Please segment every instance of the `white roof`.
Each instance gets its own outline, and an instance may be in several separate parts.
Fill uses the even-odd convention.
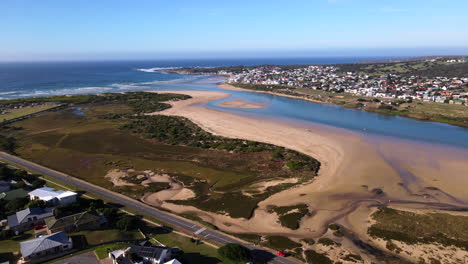
[[[173,259],[169,261],[164,263],[165,264],[180,264],[182,263],[177,260],[177,259]]]
[[[55,198],[63,198],[65,197],[77,195],[76,193],[69,191],[64,191],[60,190],[56,192],[54,188],[47,187],[43,187],[34,190],[28,193],[30,195],[34,196],[39,197],[39,199],[47,201],[51,200]]]

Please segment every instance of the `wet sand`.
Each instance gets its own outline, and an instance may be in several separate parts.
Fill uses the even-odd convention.
[[[241,99],[234,99],[234,100],[222,102],[223,103],[218,104],[218,106],[230,108],[262,108],[266,106],[266,104],[261,104],[249,102],[246,101]]]
[[[180,116],[188,118],[206,130],[214,134],[228,137],[248,139],[283,146],[307,154],[319,160],[322,165],[317,178],[312,183],[278,193],[261,202],[252,219],[234,219],[230,217],[202,211],[193,207],[163,203],[163,207],[179,213],[186,212],[198,212],[202,218],[229,232],[244,233],[282,234],[294,238],[317,238],[325,233],[328,225],[335,222],[340,223],[354,231],[360,237],[366,237],[366,225],[373,207],[379,205],[389,205],[412,210],[450,208],[467,205],[468,201],[464,186],[468,186],[468,178],[464,172],[468,171],[467,151],[434,146],[427,146],[410,142],[402,142],[392,139],[370,139],[361,134],[347,130],[312,124],[290,124],[241,116],[212,109],[202,106],[206,102],[227,97],[229,93],[196,91],[172,91],[170,92],[192,95],[192,99],[172,103],[173,107],[157,114]],[[269,214],[265,208],[269,205],[285,206],[299,203],[307,203],[314,216],[304,218],[299,229],[294,231],[282,227],[274,214]],[[378,195],[371,191],[378,188],[384,191],[384,195]]]

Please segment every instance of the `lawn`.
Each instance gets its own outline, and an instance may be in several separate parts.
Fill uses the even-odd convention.
[[[110,244],[109,244],[98,246],[94,248],[94,251],[99,260],[103,259],[108,257],[108,251],[112,251],[120,249],[124,249],[130,246],[132,244],[126,243],[112,243]]]
[[[71,235],[84,235],[87,241],[90,246],[114,242],[128,241],[143,240],[144,238],[139,231],[124,231],[116,229],[103,229],[105,230],[82,231],[82,232],[70,234]]]
[[[60,105],[59,104],[51,103],[45,103],[45,104],[34,106],[27,106],[22,108],[16,109],[11,109],[9,113],[2,115],[0,115],[0,120],[5,121],[6,121],[24,116],[51,109],[56,107]]]
[[[218,254],[217,249],[214,248],[202,243],[198,244],[192,242],[189,238],[169,233],[165,234],[150,235],[150,238],[155,238],[150,241],[155,244],[158,244],[154,239],[169,247],[177,247],[183,250],[184,254],[182,258],[182,262],[188,264],[196,264],[200,263],[213,264],[223,263],[228,264],[235,264],[234,262],[224,259]]]
[[[0,261],[12,260],[13,256],[12,253],[20,252],[20,247],[19,243],[23,241],[25,241],[34,238],[33,231],[29,231],[24,233],[7,240],[4,240],[0,241]]]

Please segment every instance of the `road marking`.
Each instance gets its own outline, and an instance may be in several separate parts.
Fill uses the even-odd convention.
[[[193,233],[196,235],[197,235],[206,230],[206,228],[204,227],[202,228],[201,228],[195,232]]]

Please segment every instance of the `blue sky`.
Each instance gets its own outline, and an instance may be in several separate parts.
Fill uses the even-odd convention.
[[[0,0],[0,60],[122,59],[138,59],[217,57],[304,56],[413,55],[468,54],[468,0],[463,0],[268,0],[238,0],[234,1],[206,0],[81,0],[74,1],[59,0]]]

